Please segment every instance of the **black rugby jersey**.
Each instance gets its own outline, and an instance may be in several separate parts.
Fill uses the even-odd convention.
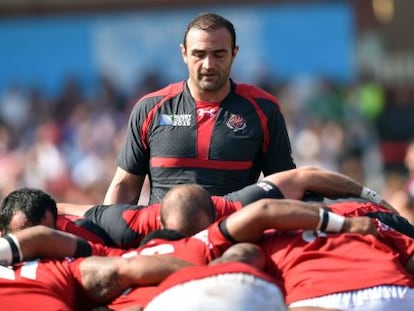
[[[261,172],[265,175],[295,167],[291,154],[291,147],[283,115],[275,98],[268,93],[254,86],[231,82],[231,91],[222,102],[198,102],[192,97],[185,81],[181,81],[149,94],[140,99],[133,109],[129,121],[126,138],[117,160],[118,166],[132,174],[149,175],[151,187],[150,203],[158,202],[173,185],[188,183],[196,183],[204,187],[213,195],[223,195],[237,190],[256,182]]]

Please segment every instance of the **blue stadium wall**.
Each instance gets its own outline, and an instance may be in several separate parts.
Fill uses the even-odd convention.
[[[10,84],[16,82],[22,85],[38,85],[51,94],[56,92],[67,75],[74,74],[79,77],[86,87],[93,86],[100,74],[109,74],[119,86],[128,89],[134,86],[142,74],[148,70],[162,72],[165,78],[172,81],[186,78],[187,71],[181,59],[179,47],[187,22],[201,10],[199,9],[129,11],[125,12],[73,15],[4,18],[0,19],[0,92]],[[212,11],[224,15],[234,22],[238,36],[240,51],[233,70],[233,76],[237,81],[253,82],[261,71],[267,71],[281,81],[304,75],[325,76],[340,82],[351,82],[355,75],[355,18],[352,10],[345,0],[307,4],[282,4],[253,6],[226,6],[204,7],[202,11]]]

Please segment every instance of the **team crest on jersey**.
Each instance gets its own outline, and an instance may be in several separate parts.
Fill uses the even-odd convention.
[[[226,123],[227,127],[228,127],[235,132],[241,131],[247,127],[246,121],[241,115],[237,114],[231,114],[231,115],[227,122]]]
[[[191,124],[191,114],[161,114],[160,121],[160,125],[165,126],[190,126]]]

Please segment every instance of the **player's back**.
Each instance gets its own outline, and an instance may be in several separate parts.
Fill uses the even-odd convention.
[[[15,268],[0,266],[0,302],[1,310],[31,311],[58,310],[66,311],[73,310],[76,306],[76,281],[69,264],[69,259],[64,261],[50,260],[41,260],[27,261],[13,267]]]

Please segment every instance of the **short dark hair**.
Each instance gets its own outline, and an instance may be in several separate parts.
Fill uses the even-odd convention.
[[[22,188],[11,192],[5,197],[0,206],[0,229],[3,235],[8,233],[10,223],[14,215],[19,211],[23,212],[29,221],[34,225],[40,224],[42,220],[45,216],[47,211],[50,211],[55,221],[57,220],[57,210],[56,201],[48,194],[42,190],[31,188]]]
[[[186,48],[186,41],[188,33],[192,29],[197,29],[207,31],[217,30],[218,29],[223,28],[227,29],[231,36],[232,40],[232,50],[234,50],[236,46],[236,34],[234,26],[229,20],[217,14],[211,13],[201,13],[192,20],[188,25],[184,35],[183,42],[184,47]]]
[[[140,246],[142,246],[146,244],[150,241],[154,239],[161,239],[171,241],[179,240],[185,238],[185,235],[175,230],[167,229],[158,229],[160,230],[155,230],[146,235],[141,241],[139,245]]]

